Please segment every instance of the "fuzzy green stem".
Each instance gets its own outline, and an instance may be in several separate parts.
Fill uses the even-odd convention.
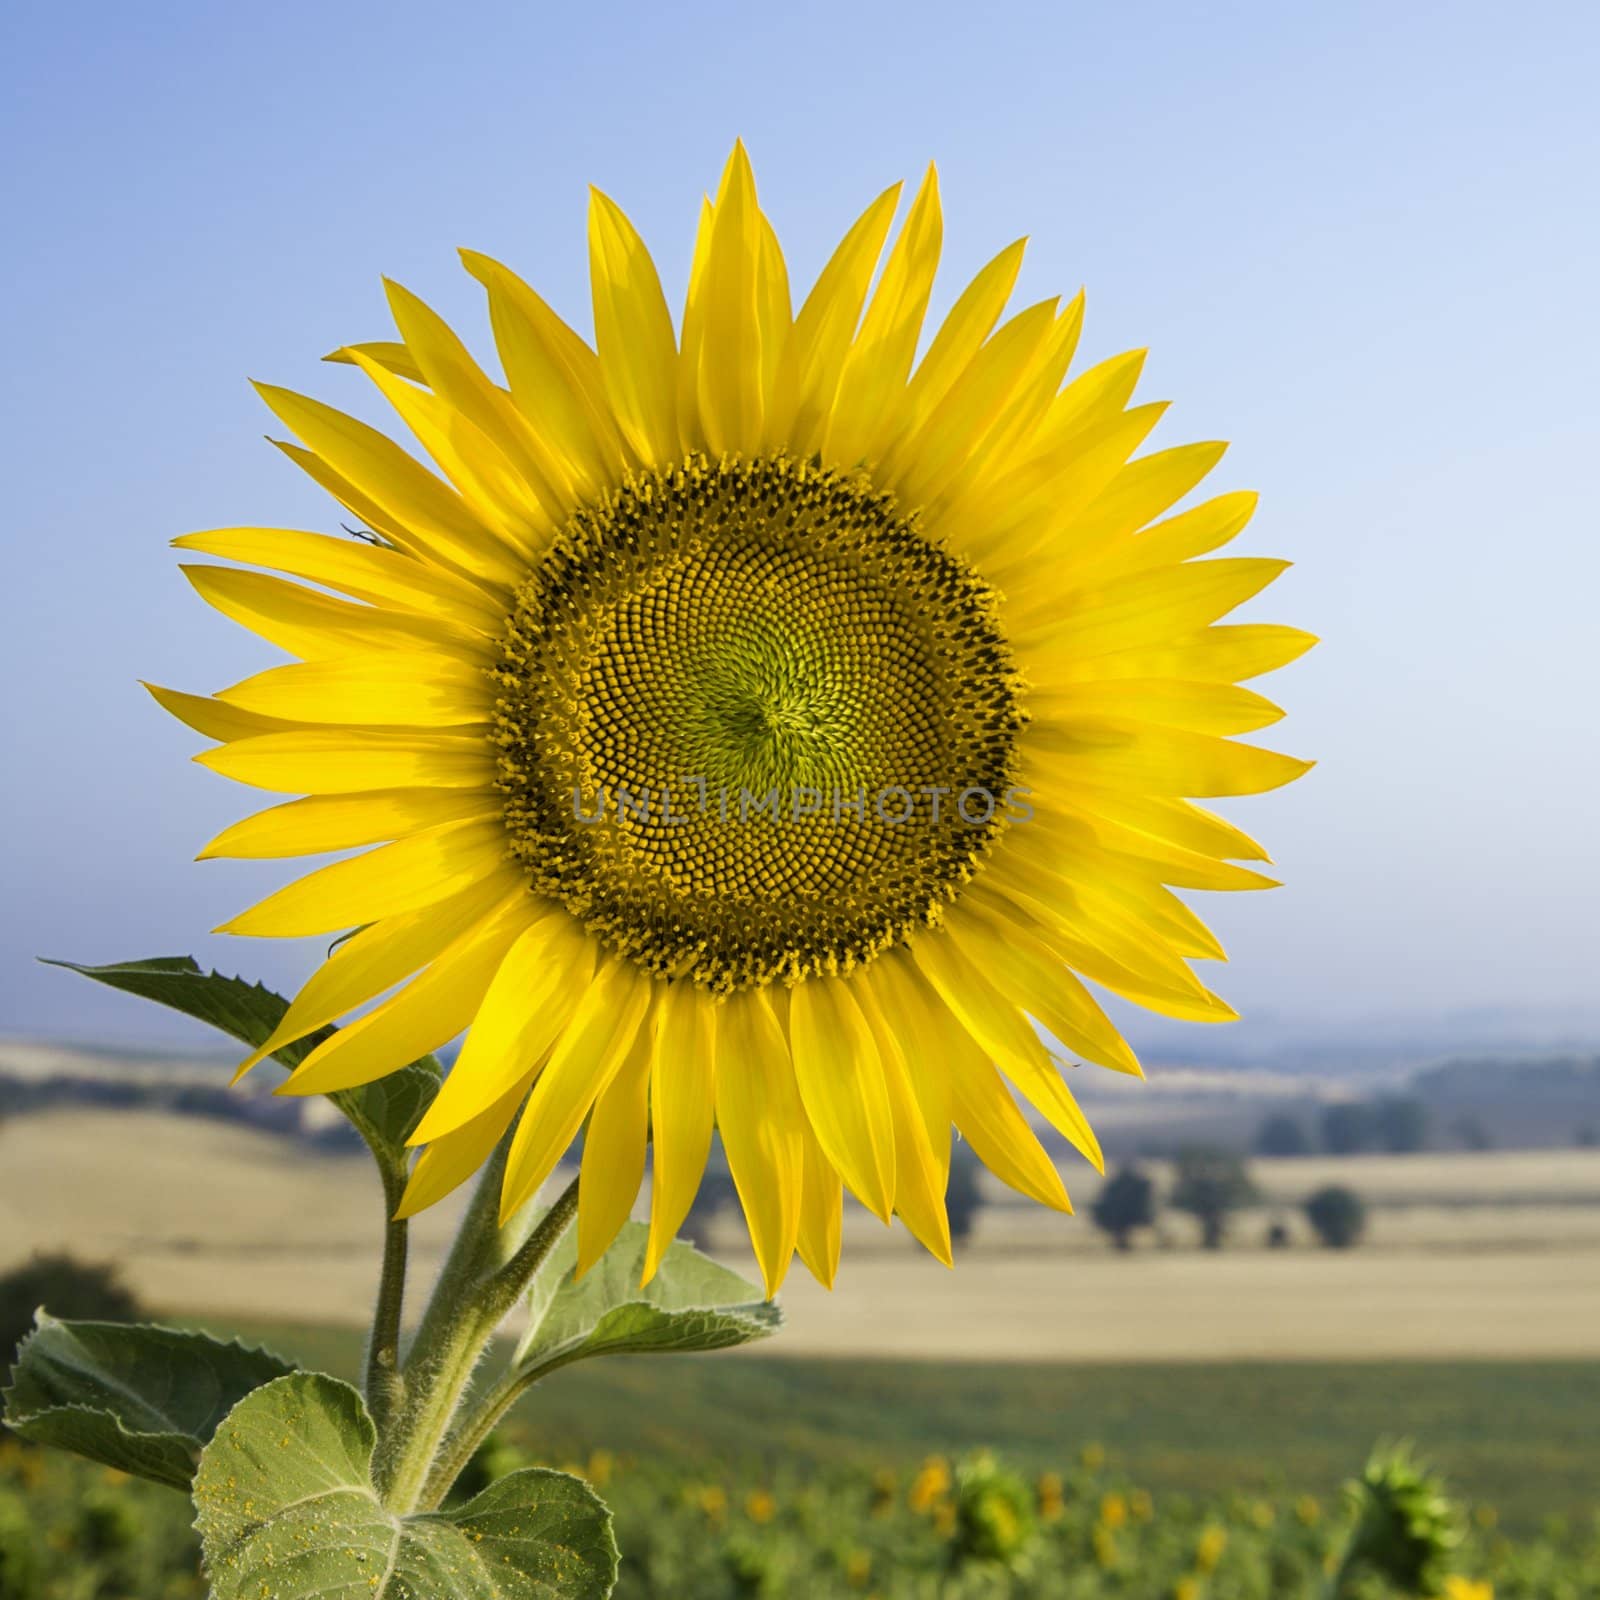
[[[468,1464],[501,1419],[542,1373],[512,1373],[503,1376],[488,1393],[481,1406],[452,1431],[445,1440],[426,1483],[419,1504],[422,1511],[437,1509]]]
[[[368,1410],[381,1431],[404,1399],[404,1383],[399,1364],[400,1335],[408,1257],[408,1221],[392,1217],[398,1197],[390,1194],[386,1183],[386,1221],[380,1282],[368,1347],[365,1376],[365,1392]]]
[[[501,1322],[568,1227],[577,1209],[577,1179],[573,1180],[520,1247],[507,1259],[498,1214],[505,1155],[503,1146],[485,1170],[445,1264],[404,1366],[405,1401],[380,1439],[374,1463],[375,1481],[389,1508],[403,1515],[418,1509],[434,1471],[435,1461],[476,1367]]]

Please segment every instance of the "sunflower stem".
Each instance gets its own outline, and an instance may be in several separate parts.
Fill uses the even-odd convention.
[[[398,1197],[390,1194],[386,1185],[386,1219],[380,1281],[367,1354],[365,1377],[365,1392],[368,1409],[380,1431],[404,1399],[404,1382],[399,1363],[401,1324],[408,1259],[408,1221],[392,1217]]]
[[[405,1362],[402,1402],[380,1434],[373,1470],[376,1484],[388,1507],[402,1515],[416,1510],[436,1481],[436,1463],[476,1367],[502,1321],[570,1225],[578,1203],[576,1178],[536,1224],[529,1238],[508,1257],[498,1209],[506,1152],[504,1142],[484,1172],[441,1273]],[[434,1489],[441,1499],[453,1478]]]

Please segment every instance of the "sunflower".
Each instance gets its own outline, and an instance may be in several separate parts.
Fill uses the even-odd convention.
[[[1236,491],[1163,518],[1219,461],[1221,443],[1136,454],[1165,407],[1130,403],[1144,352],[1116,356],[1066,381],[1083,319],[1083,295],[1006,314],[1024,244],[1005,248],[965,287],[917,360],[943,231],[932,167],[881,267],[900,186],[882,193],[849,230],[796,313],[779,245],[738,145],[701,220],[677,330],[647,249],[619,207],[596,191],[589,211],[593,346],[501,263],[462,253],[486,295],[503,379],[486,372],[433,310],[397,284],[386,287],[400,338],[336,351],[375,384],[438,470],[365,423],[285,388],[257,387],[295,441],[278,445],[362,525],[360,538],[250,526],[187,535],[176,546],[235,564],[183,568],[206,602],[295,658],[206,698],[153,687],[160,704],[213,741],[205,767],[290,799],[224,830],[202,856],[266,859],[358,850],[289,884],[218,931],[285,939],[347,931],[255,1057],[353,1014],[295,1069],[285,1092],[323,1093],[369,1082],[466,1031],[458,1057],[422,1124],[404,1214],[434,1203],[483,1164],[514,1122],[501,1195],[506,1216],[534,1195],[586,1124],[579,1191],[580,1271],[602,1254],[635,1202],[653,1144],[648,1276],[688,1212],[718,1127],[769,1295],[797,1252],[824,1284],[837,1270],[843,1187],[950,1263],[945,1201],[953,1127],[1000,1179],[1047,1207],[1071,1210],[1061,1179],[1012,1091],[1099,1167],[1098,1144],[1064,1080],[1057,1052],[1137,1075],[1139,1063],[1082,980],[1172,1016],[1213,1021],[1234,1016],[1189,967],[1224,951],[1173,889],[1259,889],[1261,847],[1189,798],[1262,792],[1298,776],[1307,764],[1233,739],[1282,715],[1240,682],[1287,663],[1313,641],[1293,628],[1217,621],[1280,574],[1282,561],[1206,557],[1246,526],[1256,498]]]

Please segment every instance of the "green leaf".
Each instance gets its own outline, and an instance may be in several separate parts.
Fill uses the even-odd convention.
[[[573,1600],[610,1594],[619,1561],[608,1510],[586,1485],[571,1476],[538,1468],[514,1472],[454,1512],[398,1517],[383,1506],[371,1483],[370,1468],[376,1433],[356,1389],[325,1375],[302,1373],[279,1379],[248,1396],[227,1417],[206,1449],[193,1487],[212,1600],[478,1600]]]
[[[781,1326],[782,1311],[740,1275],[715,1263],[681,1240],[669,1246],[651,1283],[639,1288],[648,1237],[646,1225],[626,1222],[611,1248],[580,1281],[573,1280],[577,1246],[572,1232],[557,1247],[530,1292],[531,1321],[513,1360],[525,1372],[542,1371],[600,1354],[694,1352],[726,1348],[769,1336]]]
[[[288,1008],[287,999],[259,984],[202,970],[191,957],[181,956],[89,966],[66,961],[46,961],[122,991],[150,999],[215,1027],[254,1050],[268,1039]],[[403,1184],[410,1159],[405,1141],[421,1119],[438,1088],[443,1069],[430,1054],[365,1086],[331,1093],[328,1098],[343,1112],[377,1159],[388,1181]],[[291,1070],[336,1030],[328,1025],[273,1052],[272,1058]]]
[[[76,1452],[100,1463],[180,1489],[187,1489],[204,1445],[237,1402],[257,1387],[295,1370],[271,1353],[235,1342],[223,1343],[201,1333],[144,1325],[58,1320],[40,1310],[34,1330],[21,1344],[9,1389],[4,1394],[6,1425],[23,1437]]]

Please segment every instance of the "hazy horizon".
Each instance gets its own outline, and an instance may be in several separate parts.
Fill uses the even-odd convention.
[[[1600,587],[1590,470],[1599,419],[1593,182],[1600,135],[1590,104],[1600,20],[1576,7],[1233,7],[1220,14],[1009,8],[1002,25],[958,6],[920,7],[914,30],[887,9],[812,7],[803,31],[762,12],[632,13],[593,33],[579,16],[482,5],[451,20],[414,4],[325,10],[294,0],[269,12],[17,7],[6,18],[5,202],[16,227],[7,276],[9,495],[10,569],[0,1034],[138,1043],[185,1036],[178,1019],[33,963],[36,954],[90,962],[179,953],[289,989],[308,973],[324,941],[237,941],[207,931],[285,879],[283,863],[193,863],[198,847],[260,798],[188,764],[201,742],[150,703],[136,679],[209,692],[267,664],[273,653],[197,601],[165,545],[177,533],[235,523],[336,529],[339,514],[260,438],[273,427],[245,377],[281,382],[376,417],[357,374],[317,363],[335,344],[389,336],[380,273],[423,294],[487,355],[486,318],[453,252],[466,244],[507,259],[585,331],[585,185],[605,187],[639,224],[679,302],[699,198],[741,135],[802,289],[853,216],[886,184],[940,162],[947,240],[936,315],[981,262],[1022,232],[1033,236],[1016,304],[1088,287],[1081,365],[1148,343],[1141,397],[1175,401],[1151,447],[1214,437],[1235,441],[1208,489],[1260,488],[1262,508],[1236,550],[1297,563],[1246,615],[1313,629],[1324,644],[1261,688],[1291,712],[1263,741],[1320,763],[1287,791],[1219,806],[1272,848],[1284,887],[1266,895],[1193,897],[1234,957],[1207,977],[1246,1015],[1236,1038],[1266,1037],[1275,1019],[1433,1018],[1478,1008],[1600,1031],[1595,705],[1593,597]],[[762,68],[782,53],[784,93],[770,93]],[[1211,1030],[1188,1029],[1196,1057],[1217,1048]],[[1166,1024],[1135,1024],[1135,1038],[1171,1040]]]

